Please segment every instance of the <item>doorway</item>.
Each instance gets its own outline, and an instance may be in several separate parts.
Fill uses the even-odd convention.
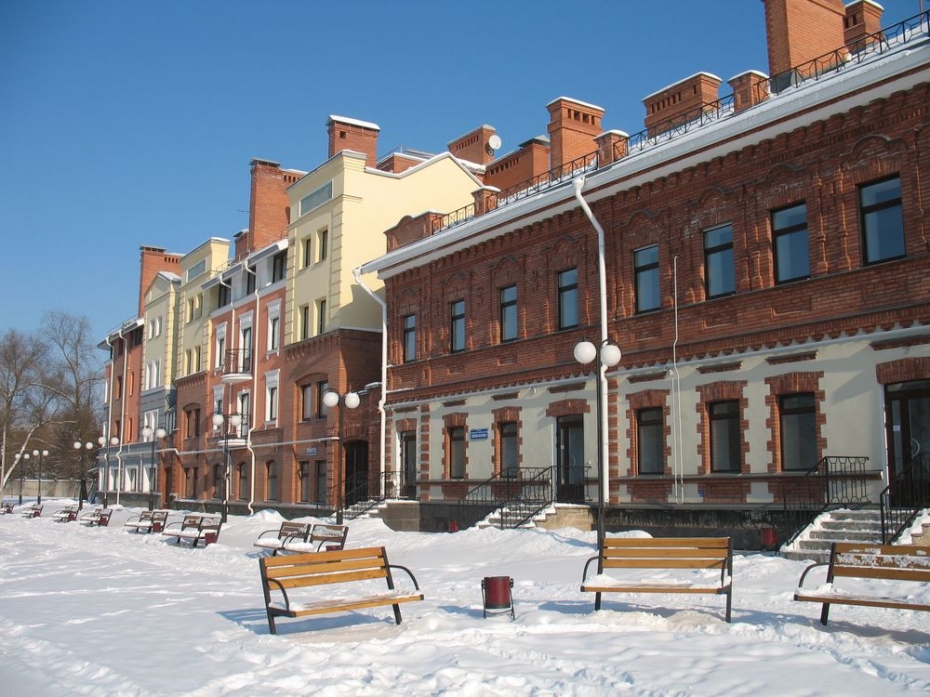
[[[345,505],[349,506],[369,498],[368,475],[368,441],[353,441],[345,443]]]
[[[583,417],[579,415],[557,417],[556,468],[556,500],[565,503],[583,503],[585,499],[585,477],[584,434]]]

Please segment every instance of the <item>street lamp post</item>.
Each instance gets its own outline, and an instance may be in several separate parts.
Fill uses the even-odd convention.
[[[110,446],[115,446],[119,444],[119,440],[115,435],[108,440],[105,436],[99,436],[98,441],[101,447],[106,446],[105,459],[105,473],[103,499],[103,507],[108,509],[109,477],[110,470],[109,463]]]
[[[606,455],[607,449],[605,442],[608,431],[607,426],[607,410],[604,401],[605,394],[606,368],[618,365],[622,357],[619,347],[607,339],[597,345],[586,339],[575,345],[573,352],[575,360],[583,366],[595,360],[596,376],[597,460],[598,466],[598,507],[597,536],[598,548],[602,549],[605,536],[605,506],[607,478],[610,473]]]
[[[30,458],[30,454],[27,452],[22,454],[20,458],[21,478],[21,482],[19,500],[19,505],[22,505],[23,501],[23,496],[25,477],[25,467],[26,463]]]
[[[360,397],[357,392],[351,391],[341,397],[342,404],[339,409],[338,420],[338,432],[337,437],[339,445],[339,453],[334,463],[335,475],[336,503],[336,524],[341,525],[343,521],[344,495],[344,485],[343,476],[345,453],[343,438],[344,413],[343,406],[350,409],[356,409],[360,403]],[[329,408],[333,408],[340,404],[340,396],[338,392],[329,389],[323,396],[323,402]]]
[[[40,451],[36,449],[32,451],[34,457],[38,458],[38,477],[37,500],[37,505],[41,505],[41,491],[43,458],[49,454],[48,450],[44,449]]]
[[[149,510],[155,510],[155,502],[157,494],[158,470],[158,466],[156,462],[156,441],[164,438],[167,433],[165,429],[160,427],[153,429],[147,426],[142,429],[143,436],[147,438],[151,438],[151,468],[152,473],[149,484],[150,491]]]
[[[225,417],[221,414],[216,413],[212,418],[214,429],[218,429],[224,427],[224,422],[228,424],[223,430],[223,455],[224,477],[222,513],[222,521],[227,523],[229,507],[230,473],[229,446],[229,426],[238,429],[242,422],[242,416],[239,414],[232,414]]]
[[[81,456],[80,458],[82,475],[80,481],[80,486],[78,510],[81,511],[83,507],[83,502],[87,495],[86,478],[87,469],[85,463],[84,450],[89,451],[94,447],[94,443],[89,441],[82,444],[80,441],[74,441],[73,446],[76,451],[81,452]]]

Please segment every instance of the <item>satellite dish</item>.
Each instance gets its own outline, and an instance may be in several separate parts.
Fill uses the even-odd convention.
[[[496,134],[492,134],[488,140],[488,146],[491,150],[495,150],[499,149],[502,145],[502,141],[500,137]]]

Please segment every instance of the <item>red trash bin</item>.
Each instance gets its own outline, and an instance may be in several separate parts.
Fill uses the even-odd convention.
[[[483,617],[487,617],[488,613],[495,614],[510,613],[511,619],[515,619],[515,613],[512,595],[513,579],[508,576],[497,576],[495,577],[485,577],[482,581],[483,607]]]
[[[763,549],[772,551],[777,548],[777,539],[776,530],[773,528],[763,528],[761,531],[761,545]]]

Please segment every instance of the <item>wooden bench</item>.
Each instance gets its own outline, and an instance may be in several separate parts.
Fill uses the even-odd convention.
[[[405,567],[389,563],[385,547],[265,557],[259,558],[262,584],[270,633],[276,634],[275,617],[297,618],[305,616],[392,605],[396,624],[402,623],[400,604],[424,599],[413,573]],[[407,573],[415,588],[415,592],[395,590],[391,569],[400,569]],[[294,589],[315,589],[319,592],[311,598],[296,600],[292,597]],[[387,591],[371,592],[371,584],[364,583],[375,579],[386,579]],[[342,593],[332,592],[331,586],[337,584],[356,584],[361,585],[343,589]],[[278,592],[282,601],[272,600]],[[326,597],[320,597],[320,592],[326,592]]]
[[[326,551],[336,551],[344,549],[349,530],[348,526],[318,523],[313,525],[308,538],[304,540],[287,540],[282,546],[282,550],[293,553],[302,553]]]
[[[40,517],[44,506],[38,504],[34,504],[22,510],[22,516],[26,518],[35,518]]]
[[[222,525],[221,518],[209,515],[189,514],[184,516],[183,521],[177,521],[167,524],[162,531],[163,535],[176,538],[177,545],[183,542],[190,543],[192,547],[196,547],[199,543],[203,542],[204,547],[217,542]]]
[[[3,501],[0,505],[0,514],[12,514],[14,506],[15,505],[13,501]]]
[[[53,514],[52,518],[58,522],[70,522],[76,519],[78,512],[78,505],[73,505],[61,509]]]
[[[584,568],[581,592],[595,592],[595,610],[600,610],[602,593],[673,593],[726,595],[726,621],[731,622],[732,590],[732,544],[730,538],[606,538],[598,555],[587,560]],[[684,570],[692,572],[719,571],[719,579],[707,579],[705,573],[689,573],[687,578],[642,578],[638,572],[637,577],[629,581],[630,574],[623,574],[624,578],[614,578],[604,572],[607,570]],[[598,561],[598,575],[588,579],[588,569],[593,561]]]
[[[271,551],[274,556],[282,549],[285,543],[292,542],[307,542],[310,536],[313,525],[309,523],[304,523],[285,521],[276,529],[263,531],[255,541],[253,546]]]
[[[130,517],[123,525],[136,533],[142,533],[161,532],[167,524],[167,519],[170,511],[166,510],[144,510],[139,515]]]
[[[112,509],[106,508],[98,508],[82,516],[78,521],[81,524],[90,527],[95,525],[101,527],[107,527],[112,515]]]
[[[859,589],[849,591],[836,589],[836,579],[841,578],[902,582],[911,581],[930,583],[930,548],[913,545],[882,545],[859,542],[837,542],[832,545],[829,562],[812,564],[803,571],[793,598],[797,601],[822,603],[821,624],[826,625],[831,604],[840,604],[924,611],[930,610],[930,604],[917,602],[903,592],[897,597],[879,595],[889,586],[866,583]],[[803,588],[804,582],[811,570],[827,566],[826,585],[816,588]]]

